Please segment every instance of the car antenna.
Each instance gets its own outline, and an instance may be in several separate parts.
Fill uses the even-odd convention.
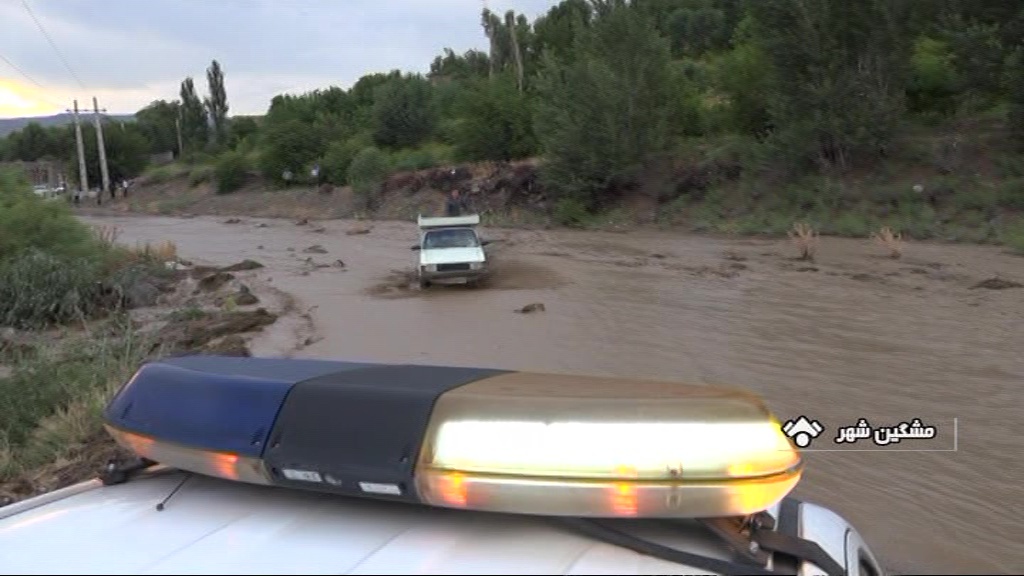
[[[192,473],[187,473],[184,477],[170,493],[160,502],[156,506],[156,511],[163,511],[167,502],[176,494],[193,475]]]

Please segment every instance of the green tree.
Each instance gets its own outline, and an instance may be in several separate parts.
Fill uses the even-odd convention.
[[[669,18],[668,26],[673,53],[677,58],[684,55],[698,57],[710,50],[724,46],[729,36],[726,26],[726,17],[724,11],[710,7],[700,7],[698,8],[681,8],[674,11]]]
[[[150,144],[138,124],[106,121],[103,126],[103,131],[109,175],[112,183],[139,175],[146,167],[149,161]],[[86,162],[87,176],[91,184],[101,183],[101,172],[94,125],[83,125],[83,137]],[[70,166],[77,166],[74,148],[69,148],[67,160]],[[72,175],[77,179],[77,169]]]
[[[7,139],[10,147],[9,154],[12,160],[34,161],[46,158],[57,158],[60,154],[61,148],[51,132],[35,122],[31,122],[22,129],[9,135]]]
[[[1008,122],[1011,135],[1019,151],[1024,153],[1024,43],[1015,50],[1008,62],[1006,80],[1009,96]]]
[[[371,146],[363,149],[353,159],[348,170],[348,179],[354,193],[363,202],[366,209],[373,210],[377,205],[380,188],[390,172],[390,165],[388,155],[379,149]]]
[[[221,144],[225,142],[227,135],[229,106],[226,94],[223,71],[217,60],[213,60],[206,72],[208,84],[209,95],[205,100],[205,105],[212,123],[212,130],[216,142]]]
[[[196,151],[203,148],[207,144],[209,131],[206,110],[200,98],[196,92],[193,79],[188,76],[182,83],[180,88],[181,110],[180,124],[183,142],[186,151]]]
[[[418,146],[432,135],[437,119],[436,109],[432,100],[432,88],[428,80],[419,75],[408,75],[391,79],[376,90],[373,112],[373,135],[376,145],[392,148],[410,148]]]
[[[775,131],[772,137],[787,159],[798,163],[811,161],[823,168],[848,168],[857,161],[872,159],[884,150],[891,139],[903,112],[906,86],[906,65],[909,49],[903,11],[908,5],[882,0],[817,0],[813,2],[798,0],[758,0],[747,4],[752,18],[752,36],[772,64],[773,87],[766,95]]]
[[[233,148],[238,146],[244,139],[257,137],[259,129],[259,125],[256,119],[250,116],[237,116],[231,119],[228,130],[228,136],[227,143],[229,147]]]
[[[449,48],[444,48],[444,54],[437,56],[430,65],[430,78],[442,78],[454,80],[464,80],[487,77],[490,64],[488,55],[483,52],[471,49],[460,55],[455,53]]]
[[[463,161],[500,160],[506,161],[531,156],[536,150],[536,141],[533,134],[531,114],[528,99],[517,90],[514,78],[508,73],[482,80],[464,90],[459,106],[460,118],[454,129],[457,156]]]
[[[747,28],[741,23],[734,48],[724,54],[718,62],[715,80],[716,87],[728,98],[728,117],[733,129],[743,134],[762,137],[767,135],[771,122],[768,104],[764,96],[772,90],[772,79],[771,62],[761,48],[755,43],[750,41],[742,31]]]
[[[295,118],[266,124],[260,135],[262,150],[260,158],[260,167],[266,177],[276,182],[281,182],[283,173],[287,170],[297,175],[308,165],[320,156],[323,144],[316,136],[308,132],[307,125],[299,119]]]
[[[214,172],[214,176],[216,184],[217,193],[224,194],[236,191],[244,185],[248,176],[248,162],[246,156],[238,151],[230,150],[221,155],[217,162]]]
[[[588,29],[579,32],[574,48],[574,57],[563,63],[548,53],[543,71],[537,82],[539,101],[534,126],[545,156],[542,178],[555,197],[570,198],[592,210],[626,187],[637,184],[645,168],[668,149],[670,130],[669,120],[675,111],[669,47],[647,16],[623,0],[592,3],[598,16]]]
[[[572,56],[577,37],[590,23],[593,17],[593,10],[587,0],[564,0],[551,8],[548,12],[535,20],[533,27],[532,52],[539,57],[546,52],[559,61],[563,61]]]
[[[916,40],[910,63],[910,74],[907,92],[909,109],[916,113],[935,113],[941,115],[948,115],[955,111],[959,80],[952,53],[945,42],[924,35]]]
[[[362,135],[358,135],[346,140],[332,142],[328,147],[320,163],[324,178],[328,182],[341,186],[348,184],[348,171],[351,164],[356,155],[371,144],[371,138]]]
[[[180,102],[174,101],[156,100],[134,114],[137,122],[148,142],[150,152],[156,154],[171,151],[181,152],[178,148],[176,122],[181,112]]]

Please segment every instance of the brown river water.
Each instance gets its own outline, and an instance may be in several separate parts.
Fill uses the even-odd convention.
[[[993,247],[908,243],[902,260],[887,259],[879,246],[863,241],[823,238],[814,264],[796,261],[789,241],[712,238],[657,232],[612,233],[483,229],[492,244],[496,275],[488,286],[476,289],[438,287],[419,292],[403,285],[415,261],[416,226],[410,223],[375,223],[368,234],[346,234],[363,223],[330,221],[322,234],[285,220],[246,220],[229,226],[217,218],[89,217],[89,222],[118,225],[122,242],[173,240],[182,258],[223,266],[249,257],[265,264],[257,279],[294,296],[301,310],[309,309],[321,340],[292,351],[293,356],[481,366],[510,369],[658,378],[745,387],[762,395],[782,421],[805,415],[826,427],[805,453],[807,471],[795,495],[830,507],[851,520],[890,571],[920,573],[1024,573],[1024,473],[1021,424],[1024,412],[1024,288],[989,289],[972,286],[994,276],[1024,284],[1024,260]],[[862,417],[874,426],[890,426],[917,418],[938,429],[935,439],[911,439],[881,448],[862,440],[854,451],[834,443],[838,428],[855,424]],[[512,311],[532,302],[544,302],[545,312],[518,315]],[[325,265],[342,259],[346,266],[315,268],[304,259]],[[327,254],[304,254],[305,247],[323,245]]]

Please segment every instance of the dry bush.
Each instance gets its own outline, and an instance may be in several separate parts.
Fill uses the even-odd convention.
[[[877,233],[872,233],[871,238],[878,243],[889,252],[889,256],[894,259],[901,258],[903,251],[903,242],[901,233],[896,233],[887,226],[882,228]]]
[[[137,247],[136,252],[144,256],[148,256],[163,262],[173,262],[177,261],[177,249],[176,244],[172,241],[163,241],[154,246],[149,243],[145,243],[141,249]]]
[[[93,227],[94,234],[100,242],[108,247],[113,247],[116,245],[121,232],[117,226],[99,225]]]
[[[792,229],[787,232],[787,234],[797,248],[800,254],[799,259],[811,261],[814,257],[818,241],[818,234],[809,224],[797,222],[793,225]]]

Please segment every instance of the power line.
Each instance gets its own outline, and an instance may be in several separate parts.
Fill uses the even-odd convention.
[[[21,0],[21,3],[34,21],[41,32],[47,40],[66,68],[82,89],[86,90],[85,86],[78,76],[71,67],[68,62],[51,37],[47,32],[27,2],[27,0]]]
[[[33,84],[41,90],[45,92],[53,92],[28,75],[6,57],[2,54],[0,54],[0,59],[29,82]],[[45,101],[60,108],[64,106],[44,96],[40,96],[40,99]]]

